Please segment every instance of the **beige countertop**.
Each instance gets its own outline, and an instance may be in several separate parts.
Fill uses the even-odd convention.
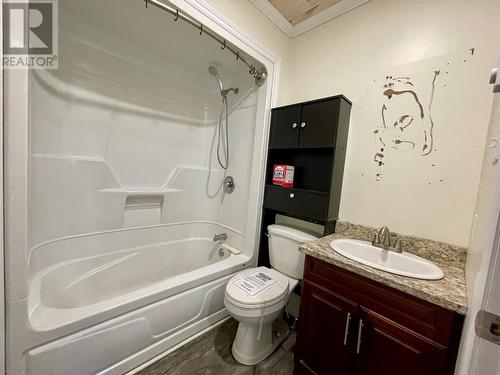
[[[373,233],[377,229],[344,222],[337,222],[336,233],[304,244],[300,247],[300,251],[304,253],[360,275],[440,306],[463,315],[467,314],[465,271],[466,249],[460,247],[439,242],[397,234],[403,241],[403,250],[429,260],[439,266],[444,273],[444,278],[440,280],[422,280],[396,275],[367,266],[351,260],[335,252],[330,246],[331,241],[337,239],[354,239],[371,241]]]

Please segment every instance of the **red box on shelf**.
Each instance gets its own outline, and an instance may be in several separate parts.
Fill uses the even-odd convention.
[[[284,165],[274,165],[273,170],[273,177],[272,181],[274,185],[279,185],[285,188],[293,188],[294,174],[294,166]]]

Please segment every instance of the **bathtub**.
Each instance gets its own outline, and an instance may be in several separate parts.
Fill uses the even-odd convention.
[[[226,283],[234,273],[254,265],[244,251],[245,238],[243,234],[223,225],[211,222],[191,222],[112,231],[65,238],[45,243],[33,249],[29,258],[30,285],[27,305],[29,327],[39,344],[23,349],[24,373],[41,375],[48,374],[122,374],[228,316],[223,301]],[[228,237],[224,244],[216,243],[211,239],[217,233],[227,233]]]

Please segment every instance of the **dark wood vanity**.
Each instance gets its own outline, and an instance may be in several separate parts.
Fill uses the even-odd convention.
[[[341,375],[345,374],[368,375],[453,375],[464,316],[397,290],[339,267],[310,256],[306,256],[304,279],[302,291],[297,341],[295,352],[295,374],[313,374],[317,375],[330,374]]]

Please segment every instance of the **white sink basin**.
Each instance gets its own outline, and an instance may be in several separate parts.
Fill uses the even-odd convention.
[[[384,271],[395,274],[419,279],[432,280],[438,280],[444,278],[444,273],[438,266],[427,260],[406,252],[400,253],[389,251],[372,246],[369,242],[365,241],[345,239],[332,240],[330,246],[333,250],[341,255],[365,265]]]

